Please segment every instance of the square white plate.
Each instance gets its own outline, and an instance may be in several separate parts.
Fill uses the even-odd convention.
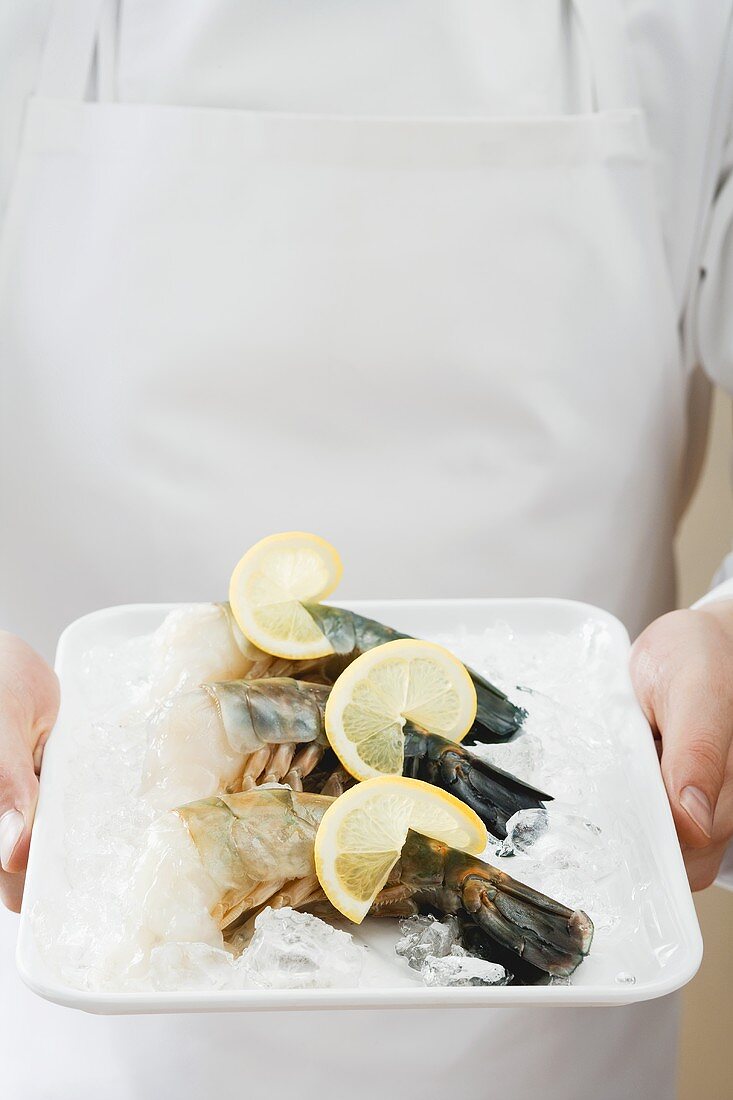
[[[633,806],[634,822],[629,821],[642,848],[646,883],[635,902],[638,919],[633,931],[610,937],[597,956],[592,952],[574,975],[572,985],[447,988],[424,987],[393,951],[395,934],[392,922],[369,920],[355,931],[355,938],[369,946],[371,985],[354,989],[264,990],[193,992],[89,992],[66,985],[48,965],[37,945],[30,915],[36,903],[61,904],[69,888],[64,869],[64,789],[75,751],[74,732],[88,717],[80,676],[83,656],[96,645],[112,646],[155,629],[173,605],[133,605],[103,610],[77,620],[61,635],[55,667],[61,679],[63,703],[56,728],[46,750],[17,947],[17,966],[25,983],[40,996],[60,1004],[100,1013],[394,1007],[605,1005],[629,1003],[665,995],[685,985],[696,973],[702,957],[702,940],[650,732],[636,700],[626,669],[630,642],[624,627],[613,616],[590,605],[555,599],[349,601],[346,606],[421,638],[480,633],[496,624],[506,624],[519,639],[547,644],[547,631],[567,637],[590,627],[602,628],[617,673],[608,741],[622,766],[601,780],[609,784],[602,801],[612,809],[609,820],[600,822],[604,828],[613,828],[613,807]],[[517,878],[522,878],[519,862],[506,860],[501,865]],[[616,974],[631,971],[635,984],[618,983]]]

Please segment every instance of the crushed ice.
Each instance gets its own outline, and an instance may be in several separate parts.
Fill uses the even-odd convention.
[[[238,957],[225,949],[198,942],[167,942],[152,948],[149,975],[153,989],[167,991],[181,989],[197,991],[269,988],[275,989],[350,988],[358,986],[364,964],[365,948],[354,943],[352,935],[334,928],[318,917],[286,907],[275,909],[267,907],[256,917],[254,933],[248,948]]]
[[[421,972],[424,983],[428,986],[445,986],[452,987],[505,985],[509,980],[509,975],[501,965],[470,956],[459,957],[453,955],[445,957],[428,956]]]
[[[158,884],[166,901],[153,917],[144,892],[129,887],[150,844],[150,827],[158,814],[139,794],[147,743],[146,714],[169,693],[230,672],[218,605],[199,605],[176,610],[156,633],[88,652],[81,668],[88,714],[76,731],[64,812],[65,894],[37,904],[32,915],[36,939],[49,964],[69,985],[90,990],[294,988],[359,985],[365,951],[348,936],[314,917],[289,910],[265,910],[259,917],[251,944],[238,959],[226,947],[192,879],[173,867],[169,883]],[[510,820],[506,841],[490,843],[484,857],[517,878],[571,906],[585,909],[597,925],[592,955],[603,958],[609,944],[642,928],[648,861],[639,830],[628,827],[637,812],[630,802],[611,804],[604,791],[624,791],[623,773],[625,685],[607,629],[590,621],[575,633],[522,637],[501,624],[483,632],[433,637],[492,679],[530,712],[523,732],[507,744],[475,747],[474,751],[555,797],[545,810],[522,811]],[[497,984],[509,979],[501,966],[465,955],[454,922],[421,918],[403,927],[397,950],[429,985]]]
[[[347,988],[357,986],[364,966],[365,948],[356,944],[350,934],[335,928],[315,916],[288,908],[274,909],[269,907],[256,917],[254,935],[243,956],[250,972],[261,985],[268,988]]]
[[[429,915],[411,917],[400,921],[401,937],[395,948],[397,955],[403,957],[411,968],[419,972],[425,985],[455,987],[497,985],[506,984],[511,977],[501,965],[470,956],[461,944],[459,925],[455,918],[449,917],[442,922]]]
[[[395,947],[396,954],[405,959],[411,968],[420,972],[428,957],[440,958],[452,954],[466,954],[460,943],[460,935],[457,921],[450,917],[441,922],[431,915],[410,917],[400,921],[400,930],[402,934]]]

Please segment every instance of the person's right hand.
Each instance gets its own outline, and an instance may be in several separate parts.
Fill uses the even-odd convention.
[[[20,911],[31,832],[38,794],[38,778],[44,746],[55,721],[59,705],[59,686],[54,672],[38,654],[19,638],[0,630],[0,899],[11,911]]]

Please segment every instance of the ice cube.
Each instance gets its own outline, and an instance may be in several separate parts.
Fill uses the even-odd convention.
[[[597,933],[610,933],[617,927],[620,917],[618,905],[619,871],[623,867],[624,854],[619,840],[584,817],[555,808],[554,804],[547,809],[518,811],[508,822],[506,839],[496,851],[497,856],[512,857],[512,866],[507,868],[513,876],[573,909],[583,909],[592,919]]]
[[[588,713],[535,689],[522,688],[516,698],[528,711],[521,740],[527,737],[541,744],[541,755],[532,764],[531,773],[525,777],[557,798],[577,804],[585,802],[596,786],[596,775],[614,765],[605,728]],[[521,743],[516,750],[521,752]]]
[[[526,852],[531,849],[548,827],[548,814],[546,809],[531,809],[517,811],[507,822],[507,836],[496,850],[496,854],[503,857],[510,857],[515,855],[519,852]]]
[[[161,991],[180,990],[214,990],[243,987],[243,968],[237,966],[237,962],[229,952],[200,942],[171,942],[152,948],[149,964],[149,977],[153,989]]]
[[[619,866],[621,858],[616,842],[604,834],[600,828],[582,815],[564,812],[552,807],[541,809],[523,809],[514,814],[507,823],[507,836],[496,853],[503,857],[529,854],[531,858],[557,870],[577,870],[583,878],[596,881],[605,877]]]
[[[428,956],[441,957],[448,956],[455,947],[462,953],[458,925],[454,918],[447,918],[443,923],[430,915],[411,917],[400,921],[401,938],[395,946],[396,954],[405,958],[411,968],[420,970]]]
[[[472,752],[491,764],[508,772],[525,782],[544,789],[545,771],[543,765],[544,753],[543,744],[539,738],[528,732],[522,732],[510,741],[498,745],[470,744],[470,733],[467,737],[468,746]]]
[[[365,949],[354,943],[351,935],[335,928],[315,916],[286,907],[275,909],[268,907],[256,917],[254,935],[243,956],[248,971],[257,983],[268,988],[292,989],[311,988],[349,988],[357,986],[364,965]]]
[[[424,983],[428,986],[443,986],[456,987],[502,985],[508,984],[510,977],[503,966],[467,955],[450,954],[443,957],[428,956],[425,960],[421,972]]]

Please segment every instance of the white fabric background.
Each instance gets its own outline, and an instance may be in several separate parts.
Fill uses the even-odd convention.
[[[528,113],[582,108],[589,92],[578,47],[563,18],[564,6],[556,2],[461,4],[462,19],[439,3],[342,5],[351,16],[336,25],[333,4],[296,4],[279,4],[187,3],[140,2],[122,5],[118,84],[120,98],[302,110],[363,110],[368,113]],[[656,157],[656,172],[680,316],[686,316],[691,347],[700,349],[711,376],[733,390],[733,339],[727,303],[732,283],[731,200],[724,154],[708,144],[716,111],[730,112],[716,91],[730,0],[626,0],[630,37]],[[192,1097],[211,1089],[214,1079],[206,1057],[207,1029],[201,1019],[98,1020],[42,1003],[22,987],[14,971],[10,945],[14,937],[14,917],[0,913],[0,1034],[7,1095],[15,1100],[108,1097],[112,1100],[180,1095],[182,1074]],[[654,1070],[673,1063],[674,1000],[617,1014],[583,1013],[581,1049],[558,1049],[542,1013],[525,1014],[520,1037],[505,1026],[506,1060],[492,1068],[490,1091],[525,1096],[541,1086],[521,1058],[522,1046],[529,1041],[547,1076],[563,1081],[563,1095],[573,1100],[573,1061],[585,1055],[604,1063],[604,1035],[612,1025],[624,1031],[625,1059],[604,1065],[609,1097],[669,1097],[668,1076]],[[8,0],[0,10],[0,199],[8,190],[25,97],[34,85],[48,5],[37,0]],[[273,1020],[272,1047],[262,1042],[259,1056],[269,1062],[275,1091],[294,1092],[303,1100],[317,1093],[299,1090],[296,1058],[307,1058],[307,1042],[318,1041],[318,1021],[280,1017]],[[421,1081],[391,1079],[389,1086],[398,1096],[427,1098],[464,1087],[460,1066],[450,1064],[450,1038],[425,1019]],[[707,270],[697,309],[688,310],[701,258],[693,247],[702,222],[707,226],[704,261]],[[237,1016],[219,1022],[223,1044],[235,1055],[249,1019]],[[218,1087],[248,1087],[236,1062],[217,1067]],[[481,1041],[480,1019],[458,1012],[449,1026],[475,1032],[477,1046]],[[120,1056],[131,1040],[143,1056],[133,1065]],[[378,1053],[363,1075],[379,1089]],[[399,1048],[399,1029],[385,1029],[385,1047]],[[332,33],[342,33],[342,45],[334,52]],[[653,1042],[655,1060],[643,1057]],[[364,79],[377,70],[378,81]]]

